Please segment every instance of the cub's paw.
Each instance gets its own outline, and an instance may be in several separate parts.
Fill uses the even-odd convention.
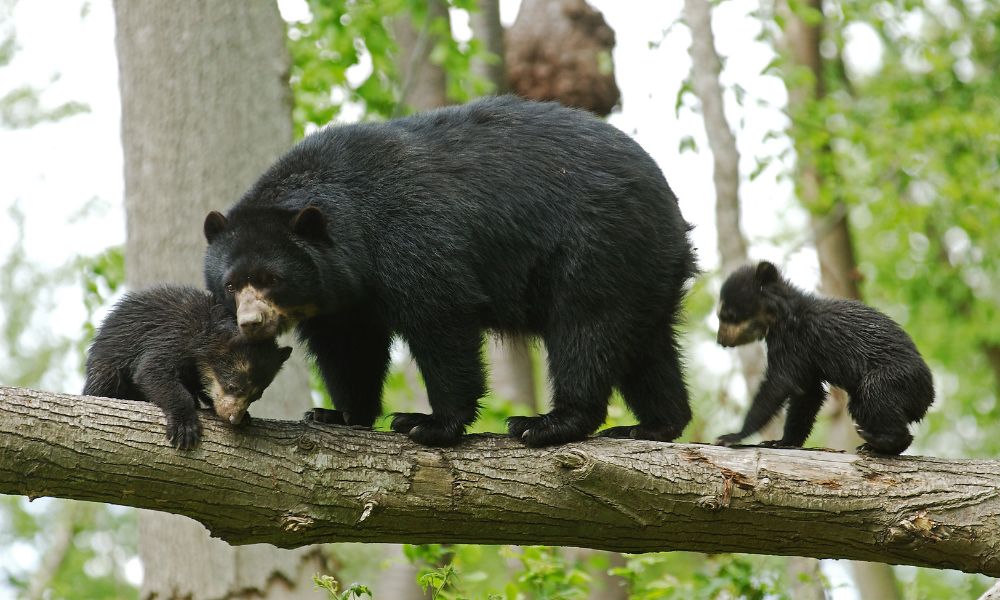
[[[346,419],[342,411],[322,408],[314,408],[303,414],[303,421],[332,425],[347,425]]]
[[[460,441],[465,428],[464,423],[440,419],[438,416],[419,413],[394,413],[390,426],[393,431],[406,434],[414,441],[422,445],[443,447],[456,445]]]
[[[907,449],[905,446],[901,448],[898,444],[894,447],[877,447],[869,443],[864,443],[856,448],[856,453],[860,455],[871,456],[897,456]]]
[[[508,430],[511,436],[521,439],[527,446],[534,447],[548,446],[583,440],[588,436],[591,431],[567,421],[552,417],[551,413],[534,417],[522,416],[511,417],[507,418]]]
[[[715,443],[717,445],[729,447],[739,444],[742,440],[743,436],[738,433],[729,433],[718,437]]]
[[[800,447],[780,439],[777,440],[771,440],[761,441],[758,445],[759,447],[770,448],[789,448]]]
[[[166,429],[166,436],[169,443],[177,449],[182,450],[187,450],[192,448],[197,445],[200,440],[202,429],[196,414],[192,413],[191,415],[180,418],[168,418]]]
[[[632,425],[630,426],[619,426],[607,428],[596,433],[600,437],[604,437],[622,439],[637,439],[667,442],[671,442],[681,435],[675,428],[669,427],[652,427],[641,425]]]

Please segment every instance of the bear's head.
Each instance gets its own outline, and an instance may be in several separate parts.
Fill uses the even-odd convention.
[[[278,347],[274,339],[263,340],[250,340],[234,331],[224,342],[209,349],[198,362],[203,393],[211,403],[217,415],[234,425],[239,425],[247,414],[250,404],[259,399],[278,373],[293,350],[289,347]]]
[[[323,295],[323,271],[322,262],[323,248],[330,246],[325,217],[317,207],[309,206],[296,212],[270,208],[232,212],[228,218],[215,210],[206,217],[203,230],[208,243],[205,261],[206,287],[232,311],[242,334],[252,340],[272,339],[300,322],[317,314]]]

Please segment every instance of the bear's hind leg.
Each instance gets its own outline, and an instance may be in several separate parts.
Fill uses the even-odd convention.
[[[688,396],[682,373],[679,353],[673,337],[673,328],[667,324],[656,328],[657,335],[632,362],[630,369],[621,379],[618,386],[627,405],[640,422],[636,425],[611,427],[598,432],[603,437],[643,439],[670,442],[679,437],[692,417]]]
[[[907,449],[913,440],[908,428],[908,420],[903,409],[908,398],[900,397],[907,392],[895,389],[895,382],[890,379],[884,381],[880,373],[870,373],[866,378],[859,390],[851,396],[848,406],[849,412],[855,421],[858,434],[866,441],[858,447],[858,451],[889,455],[898,455]]]
[[[481,352],[483,338],[481,331],[471,327],[455,327],[429,334],[405,336],[425,382],[432,414],[414,413],[394,413],[391,426],[395,432],[408,434],[410,438],[419,443],[431,446],[449,446],[458,443],[467,426],[475,421],[479,407],[478,400],[486,393],[485,375]]]
[[[529,446],[547,446],[582,440],[595,431],[605,419],[615,371],[617,366],[608,354],[602,337],[577,325],[571,331],[545,334],[544,339],[548,353],[549,370],[553,388],[553,410],[546,414],[533,417],[521,416],[507,418],[509,435],[522,439]]]

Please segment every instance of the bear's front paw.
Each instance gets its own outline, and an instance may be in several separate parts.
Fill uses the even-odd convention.
[[[600,431],[597,435],[603,437],[622,439],[638,439],[667,442],[671,442],[681,435],[674,427],[662,426],[664,427],[652,427],[641,425],[634,425],[632,426],[622,426],[610,427]]]
[[[394,432],[407,434],[411,440],[423,445],[434,446],[453,446],[460,441],[465,428],[462,423],[441,419],[437,416],[420,413],[394,413],[390,427]]]
[[[303,421],[332,425],[347,425],[345,414],[341,411],[322,408],[314,408],[303,414]]]
[[[171,445],[180,450],[187,450],[192,448],[197,445],[200,440],[202,429],[196,414],[177,419],[170,419],[167,424],[166,431],[166,437]]]
[[[583,440],[593,431],[564,419],[553,418],[551,414],[532,417],[524,416],[509,417],[507,420],[508,430],[511,436],[521,439],[527,446],[538,447],[556,445]]]
[[[738,444],[742,441],[743,437],[740,433],[731,433],[719,436],[714,444],[729,447]]]

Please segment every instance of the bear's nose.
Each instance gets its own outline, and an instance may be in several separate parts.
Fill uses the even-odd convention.
[[[258,311],[240,311],[237,316],[237,321],[240,328],[254,328],[262,324],[264,320],[264,317],[262,313]]]

